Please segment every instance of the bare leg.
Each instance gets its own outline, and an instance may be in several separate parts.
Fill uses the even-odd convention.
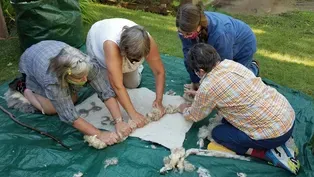
[[[34,93],[30,90],[29,89],[25,89],[24,93],[24,97],[36,108],[39,110],[44,114],[51,115],[56,114],[56,111],[50,100],[40,95]],[[77,100],[77,94],[73,94],[75,95],[72,95],[72,101],[75,103]]]

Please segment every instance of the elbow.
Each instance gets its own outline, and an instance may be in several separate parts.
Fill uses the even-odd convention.
[[[157,69],[157,70],[153,73],[157,76],[165,77],[165,72],[164,67],[161,67]]]

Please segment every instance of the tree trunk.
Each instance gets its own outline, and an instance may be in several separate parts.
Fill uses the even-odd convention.
[[[0,38],[8,38],[9,34],[8,36],[8,32],[6,24],[2,10],[1,3],[0,4]]]

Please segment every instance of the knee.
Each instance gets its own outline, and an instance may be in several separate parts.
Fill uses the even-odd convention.
[[[134,89],[139,87],[140,83],[141,82],[131,82],[133,83],[128,83],[124,84],[125,87],[129,89]]]
[[[221,138],[223,135],[222,129],[222,125],[219,125],[215,127],[212,131],[212,137],[214,140],[215,141],[218,143],[222,142],[222,138]]]

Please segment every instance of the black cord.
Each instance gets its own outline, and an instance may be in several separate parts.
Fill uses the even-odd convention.
[[[69,150],[73,150],[68,146],[67,146],[64,144],[59,140],[53,136],[45,132],[41,131],[26,124],[21,122],[17,119],[16,118],[13,114],[8,111],[1,106],[0,105],[0,109],[5,113],[8,114],[11,119],[18,124],[22,126],[37,132],[52,139],[65,148]]]

